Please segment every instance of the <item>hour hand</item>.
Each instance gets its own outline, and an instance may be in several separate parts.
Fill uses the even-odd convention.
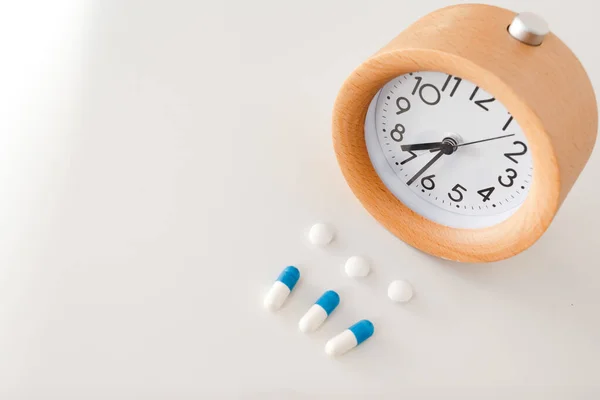
[[[443,142],[433,142],[429,143],[421,143],[417,144],[401,145],[401,150],[404,151],[426,150],[440,149],[443,145]]]

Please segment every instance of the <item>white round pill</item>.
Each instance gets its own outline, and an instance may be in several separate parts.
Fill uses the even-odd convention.
[[[310,230],[308,236],[310,242],[314,245],[320,246],[324,246],[328,244],[333,240],[334,236],[334,232],[332,228],[326,224],[322,223],[318,223],[313,225]]]
[[[410,301],[413,296],[413,289],[410,283],[406,281],[400,280],[394,280],[388,287],[388,296],[392,301],[404,303]]]
[[[345,270],[346,274],[350,277],[364,277],[368,275],[370,271],[370,266],[368,260],[363,257],[359,256],[352,256],[346,261],[345,266]]]

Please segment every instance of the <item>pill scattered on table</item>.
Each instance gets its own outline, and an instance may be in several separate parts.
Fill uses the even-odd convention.
[[[295,267],[288,265],[280,274],[268,292],[264,300],[264,307],[271,311],[276,311],[281,308],[281,307],[293,289],[300,277],[300,271]]]
[[[335,291],[329,290],[324,293],[307,312],[301,319],[299,322],[299,328],[303,333],[307,333],[315,331],[320,327],[335,308],[339,305],[340,299],[339,295]]]
[[[406,281],[402,280],[395,280],[389,284],[388,289],[388,296],[392,301],[397,302],[404,303],[410,301],[413,296],[413,289],[410,283]]]
[[[350,327],[338,335],[329,340],[326,344],[325,349],[326,354],[333,357],[339,356],[356,347],[373,335],[374,327],[372,323],[368,320],[361,320]]]
[[[332,228],[328,225],[323,223],[318,223],[313,225],[310,230],[308,234],[308,238],[311,244],[319,246],[324,246],[329,244],[333,240],[334,236],[334,232]]]
[[[345,266],[345,270],[346,274],[350,277],[363,277],[367,276],[370,272],[370,265],[367,259],[363,257],[359,256],[352,256],[346,261]]]

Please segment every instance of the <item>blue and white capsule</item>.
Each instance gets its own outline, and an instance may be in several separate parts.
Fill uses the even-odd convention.
[[[300,277],[300,272],[295,266],[287,266],[280,274],[267,294],[264,300],[264,307],[273,312],[279,310],[293,289]]]
[[[361,320],[350,327],[338,335],[329,340],[326,344],[325,349],[326,354],[333,357],[342,355],[348,351],[356,347],[373,335],[374,329],[374,325],[368,320]]]
[[[304,333],[308,333],[313,332],[320,327],[335,308],[339,305],[340,299],[339,295],[335,291],[329,290],[324,293],[299,321],[299,329]]]

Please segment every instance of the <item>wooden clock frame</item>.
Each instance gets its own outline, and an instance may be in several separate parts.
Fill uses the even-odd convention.
[[[357,68],[343,84],[335,104],[333,114],[333,136],[335,152],[344,176],[354,193],[368,211],[393,234],[412,246],[437,257],[464,262],[488,262],[508,258],[530,247],[545,231],[589,158],[596,139],[598,119],[595,95],[587,74],[578,59],[561,40],[550,32],[540,46],[529,46],[513,38],[506,30],[516,14],[506,9],[483,5],[458,5],[436,11],[420,19]],[[457,229],[435,223],[415,213],[401,202],[385,187],[371,164],[364,139],[364,123],[369,104],[380,88],[397,76],[416,71],[439,71],[464,78],[480,86],[503,104],[519,123],[530,145],[533,163],[533,180],[528,197],[516,213],[497,225],[480,229]]]

